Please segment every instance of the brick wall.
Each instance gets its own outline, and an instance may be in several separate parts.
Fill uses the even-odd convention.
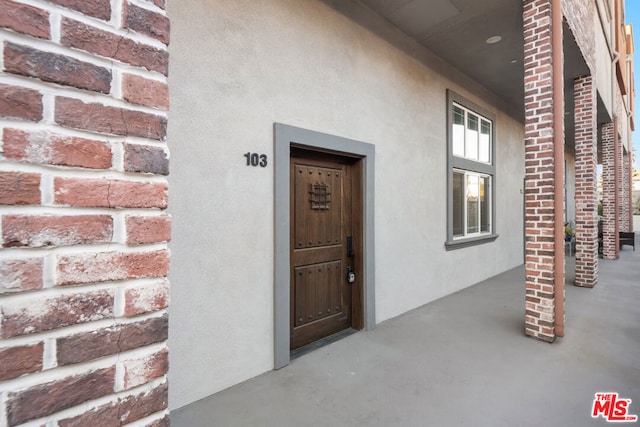
[[[626,232],[631,231],[632,224],[631,207],[629,201],[631,198],[630,178],[631,172],[629,167],[630,163],[630,157],[625,148],[623,151],[621,166],[621,175],[620,208],[620,231]]]
[[[630,145],[631,150],[630,155],[627,156],[628,164],[626,165],[628,169],[628,180],[627,184],[628,188],[628,195],[629,199],[627,201],[628,206],[629,222],[629,231],[631,232],[635,231],[634,226],[634,199],[633,180],[634,162],[635,152],[633,144]]]
[[[595,31],[599,29],[594,24],[598,12],[595,0],[563,0],[561,3],[564,16],[582,54],[584,59],[590,70],[596,70],[596,36]]]
[[[628,231],[628,196],[625,190],[626,186],[625,181],[627,174],[626,169],[629,163],[625,161],[626,146],[629,142],[628,139],[631,132],[627,115],[627,111],[621,90],[621,86],[617,85],[616,90],[616,103],[617,119],[618,139],[616,163],[617,207],[617,223],[618,231]]]
[[[615,131],[613,121],[602,126],[601,132],[602,146],[602,168],[603,190],[603,257],[606,259],[615,259],[618,255],[618,223],[616,219],[616,162],[615,157],[617,151],[613,142],[618,138],[614,138]]]
[[[598,280],[597,207],[597,158],[596,91],[592,75],[574,79],[574,101],[576,172],[575,200],[576,206],[576,286],[594,287]]]
[[[0,0],[0,238],[0,426],[60,426],[115,425],[158,426],[168,425],[166,373],[168,369],[167,324],[170,218],[164,212],[167,207],[168,152],[165,141],[169,98],[167,82],[169,29],[164,0],[72,0],[26,1]]]
[[[554,247],[554,197],[561,197],[564,193],[563,189],[555,193],[554,182],[554,167],[563,167],[563,163],[554,166],[553,109],[552,59],[551,40],[551,0],[524,0],[523,5],[524,31],[525,105],[525,177],[526,181],[525,196],[525,235],[526,312],[525,323],[525,334],[546,341],[553,341],[556,335],[555,326],[555,313],[554,274],[556,268],[564,268],[564,262],[558,262]]]

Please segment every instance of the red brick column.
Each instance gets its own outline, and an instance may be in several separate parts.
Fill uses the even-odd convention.
[[[74,1],[56,0],[23,2],[0,0],[0,136],[2,140],[0,187],[0,425],[10,427],[25,424],[54,426],[121,425],[168,426],[167,402],[167,324],[170,218],[164,212],[167,207],[168,151],[166,141],[168,98],[167,78],[169,25],[163,0],[132,3],[109,0]]]
[[[618,222],[616,214],[616,207],[617,203],[616,196],[617,191],[616,174],[616,150],[614,145],[617,139],[615,136],[614,122],[610,122],[602,126],[602,163],[603,185],[603,257],[606,259],[616,259],[619,253],[618,240]]]
[[[627,182],[629,194],[629,199],[627,200],[629,212],[628,222],[629,220],[629,226],[628,230],[631,232],[635,231],[633,223],[634,204],[633,191],[633,165],[634,153],[633,144],[631,144],[631,153],[627,156],[628,163],[626,166],[628,169],[628,182]]]
[[[626,232],[631,231],[631,224],[632,220],[630,208],[631,191],[630,180],[631,172],[629,168],[629,154],[623,147],[622,153],[623,151],[621,166],[621,175],[620,184],[621,188],[620,195],[620,231]]]
[[[574,80],[574,98],[576,173],[575,193],[576,213],[576,279],[575,283],[577,286],[594,287],[598,280],[597,181],[597,143],[596,104],[596,93],[592,76],[585,76]]]
[[[616,259],[619,253],[618,240],[618,233],[619,227],[617,213],[616,215],[618,202],[617,197],[617,161],[616,156],[617,150],[615,146],[618,142],[613,123],[608,123],[602,126],[602,231],[603,239],[602,243],[603,255],[604,259]]]
[[[553,98],[552,41],[551,0],[524,0],[523,5],[524,30],[525,106],[525,162],[526,195],[525,205],[526,239],[525,245],[526,301],[525,334],[551,343],[556,338],[555,323],[555,268],[561,268],[564,276],[564,264],[560,254],[555,254],[554,243],[554,197],[563,197],[563,188],[556,192],[554,186],[554,167],[563,167],[563,161],[554,166],[553,109],[553,102],[564,102]]]

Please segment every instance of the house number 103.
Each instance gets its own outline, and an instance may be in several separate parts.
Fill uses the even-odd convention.
[[[263,168],[267,166],[267,154],[263,154],[253,153],[248,152],[243,155],[246,159],[246,165],[248,166],[252,166],[256,167],[258,166],[263,167]]]

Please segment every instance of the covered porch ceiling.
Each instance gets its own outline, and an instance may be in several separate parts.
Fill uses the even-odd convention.
[[[523,85],[524,74],[523,67],[522,0],[361,0],[364,4],[389,21],[403,32],[507,102],[511,106],[522,109],[524,92]]]
[[[524,55],[523,36],[522,0],[358,0],[407,35],[503,100],[512,115],[520,120],[524,119],[524,78],[523,59]],[[566,100],[565,107],[567,144],[573,145],[573,78],[588,73],[588,69],[570,30],[565,22],[564,30],[565,84]]]

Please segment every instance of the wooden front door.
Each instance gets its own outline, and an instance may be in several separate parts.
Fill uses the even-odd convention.
[[[361,328],[358,320],[354,321],[354,302],[359,305],[360,299],[358,295],[354,296],[360,285],[357,268],[361,257],[354,254],[360,246],[360,236],[354,235],[354,224],[360,224],[358,210],[354,211],[354,200],[362,200],[352,191],[360,181],[354,174],[359,168],[353,165],[353,160],[348,158],[304,151],[292,148],[290,169],[291,177],[291,271],[290,341],[292,350],[351,327]],[[355,317],[359,318],[362,310],[357,306]],[[350,283],[349,272],[353,274]]]

